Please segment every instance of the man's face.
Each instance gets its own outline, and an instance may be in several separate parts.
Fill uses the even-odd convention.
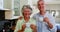
[[[45,11],[44,8],[44,1],[38,1],[38,8],[40,12],[44,12]]]

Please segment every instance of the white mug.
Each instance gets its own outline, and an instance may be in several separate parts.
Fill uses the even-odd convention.
[[[30,22],[26,23],[26,27],[29,28],[30,27],[30,23],[28,23]]]
[[[43,21],[43,17],[39,17],[39,21]]]

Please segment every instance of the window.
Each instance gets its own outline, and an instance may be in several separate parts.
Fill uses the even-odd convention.
[[[14,10],[15,14],[15,16],[19,16],[20,14],[20,0],[12,0],[12,9]]]

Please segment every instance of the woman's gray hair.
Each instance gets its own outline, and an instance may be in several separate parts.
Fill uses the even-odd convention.
[[[23,5],[21,12],[23,13],[23,10],[26,8],[30,9],[30,10],[32,14],[32,7],[31,9],[30,5]]]

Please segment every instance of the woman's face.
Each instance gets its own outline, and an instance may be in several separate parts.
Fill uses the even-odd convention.
[[[28,8],[24,8],[23,15],[25,17],[30,17],[31,13],[30,9]]]

